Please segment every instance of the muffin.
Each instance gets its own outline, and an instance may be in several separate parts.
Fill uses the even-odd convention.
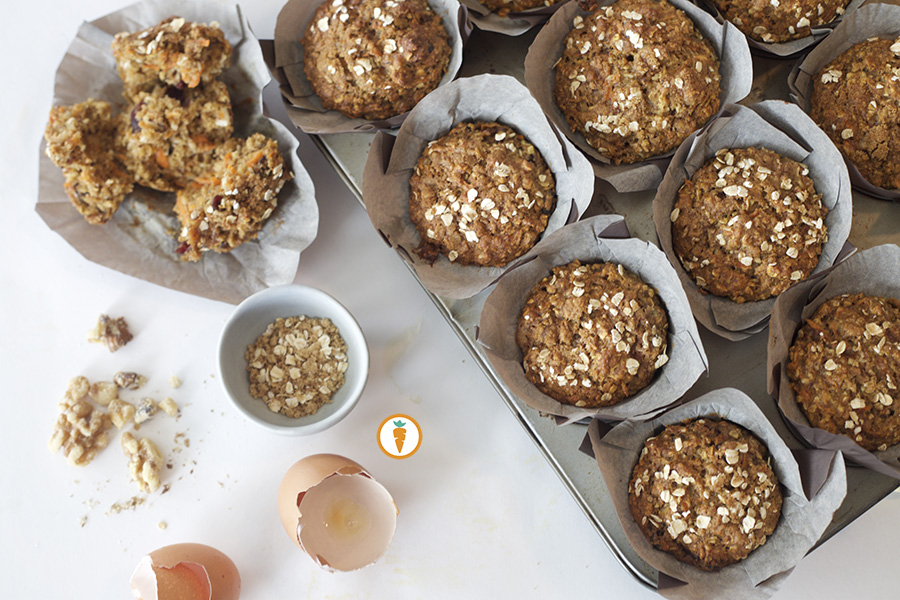
[[[897,385],[900,380],[900,300],[859,294],[835,296],[823,303],[799,329],[790,348],[787,375],[798,404],[812,425],[838,435],[845,435],[867,450],[884,450],[900,441],[900,411],[893,397],[898,396]]]
[[[349,117],[373,120],[388,118],[408,111],[440,82],[447,69],[451,52],[450,40],[441,19],[424,0],[336,0],[323,2],[317,9],[302,41],[304,48],[304,71],[313,90],[326,109],[336,110]]]
[[[284,170],[284,160],[277,147],[277,142],[257,133],[246,139],[232,138],[214,150],[209,171],[197,178],[178,192],[174,209],[182,226],[178,239],[181,244],[177,250],[182,261],[198,261],[204,251],[227,253],[246,241],[256,238],[260,230],[277,206],[277,194],[292,175]]]
[[[564,0],[481,0],[481,4],[488,8],[502,17],[506,16],[510,13],[515,12],[519,12],[533,9],[552,6]]]
[[[667,339],[669,324],[665,308],[655,289],[619,264],[609,263],[582,264],[577,260],[553,269],[552,274],[533,287],[518,318],[516,341],[523,354],[523,366],[526,378],[542,392],[564,404],[592,408],[612,405],[631,397],[650,384],[657,370],[667,362]]]
[[[537,148],[513,129],[495,122],[458,123],[445,135],[429,144],[417,162],[410,180],[409,214],[422,240],[416,253],[432,263],[440,253],[459,265],[503,266],[528,251],[541,236],[556,205],[555,178]]]
[[[724,17],[749,37],[757,41],[767,43],[782,43],[812,35],[810,29],[827,25],[843,14],[850,0],[711,0],[712,4],[721,12]]]
[[[119,74],[125,86],[125,96],[132,101],[138,92],[151,90],[160,86],[174,86],[180,88],[192,88],[216,78],[229,64],[232,48],[217,24],[206,25],[187,21],[183,18],[173,16],[152,27],[133,33],[122,32],[116,35],[112,43],[112,50]]]
[[[136,92],[130,112],[121,115],[120,134],[123,141],[127,166],[137,183],[161,191],[175,191],[185,186],[198,172],[205,169],[211,151],[230,138],[233,132],[233,119],[232,108],[227,88],[221,81],[215,80],[190,88],[180,88],[173,86],[158,86],[149,91]]]
[[[745,558],[774,532],[781,514],[782,496],[778,478],[769,463],[770,458],[766,446],[749,431],[729,421],[706,418],[699,418],[667,426],[658,435],[647,440],[632,473],[628,490],[629,506],[633,517],[643,534],[654,547],[704,571],[716,571]]]
[[[689,17],[664,0],[620,0],[609,6],[601,7],[587,17],[575,16],[572,29],[566,37],[563,53],[555,68],[554,100],[573,132],[583,134],[586,142],[614,164],[634,163],[672,151],[691,133],[702,126],[719,108],[720,83],[719,60],[710,42],[703,38]]]
[[[104,224],[110,219],[121,204],[125,196],[132,191],[134,183],[123,162],[123,148],[116,135],[117,122],[109,102],[90,100],[70,106],[59,106],[52,108],[45,131],[46,153],[53,163],[62,169],[65,180],[64,187],[72,203],[81,215],[91,224]]]
[[[793,284],[808,277],[818,264],[823,245],[827,240],[827,229],[824,223],[828,211],[816,189],[806,166],[765,148],[720,149],[681,187],[671,215],[673,247],[685,270],[701,290],[739,303],[762,300],[776,296]]]
[[[814,77],[810,105],[810,116],[825,131],[842,153],[871,184],[886,189],[900,189],[900,163],[895,159],[900,146],[900,138],[896,133],[900,125],[900,39],[887,39],[873,38],[851,47],[826,66]]]

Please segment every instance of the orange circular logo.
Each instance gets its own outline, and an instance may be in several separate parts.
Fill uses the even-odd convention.
[[[420,446],[422,437],[420,427],[414,419],[404,414],[397,414],[387,417],[380,425],[377,432],[378,444],[382,451],[391,458],[400,459],[407,458],[416,453]]]

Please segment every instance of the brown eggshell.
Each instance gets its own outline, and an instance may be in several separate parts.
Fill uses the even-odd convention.
[[[141,559],[131,578],[131,587],[135,597],[141,600],[238,600],[240,596],[241,582],[239,573],[234,563],[223,553],[209,546],[193,543],[182,543],[163,547],[152,552]]]
[[[384,553],[392,538],[396,526],[397,508],[387,490],[370,476],[362,466],[347,458],[332,454],[320,454],[307,457],[294,464],[283,477],[278,494],[278,510],[283,526],[289,537],[324,569],[346,571],[355,570],[374,562]],[[340,507],[349,507],[353,514],[347,518]]]

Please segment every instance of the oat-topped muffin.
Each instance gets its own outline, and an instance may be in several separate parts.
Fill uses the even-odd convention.
[[[819,27],[830,23],[843,14],[850,0],[710,0],[725,17],[749,37],[760,42],[769,43],[786,42],[811,35],[810,28]]]
[[[383,119],[406,112],[438,85],[448,67],[451,50],[449,37],[440,18],[424,0],[335,0],[323,2],[316,11],[302,41],[304,48],[304,70],[313,89],[325,108],[336,110],[352,118]]]
[[[122,114],[119,133],[126,149],[126,162],[137,183],[161,191],[174,191],[186,185],[198,172],[202,172],[209,157],[204,156],[231,137],[233,130],[232,108],[226,85],[220,81],[213,80],[193,88],[180,89],[174,86],[160,86],[148,91],[136,92],[130,112]]]
[[[481,4],[488,8],[502,17],[514,12],[519,12],[537,8],[553,6],[564,0],[481,0]]]
[[[812,425],[838,435],[845,435],[867,450],[884,450],[900,441],[900,393],[897,386],[900,381],[900,300],[860,294],[836,296],[822,304],[798,331],[790,349],[787,374],[798,403]]]
[[[118,33],[113,40],[112,49],[119,74],[125,85],[125,96],[131,100],[138,91],[147,91],[161,85],[191,88],[214,79],[228,66],[232,48],[216,22],[208,25],[188,21],[180,17],[171,17],[152,27],[133,33]]]
[[[648,541],[658,549],[671,554],[681,561],[707,571],[715,571],[745,558],[772,535],[780,518],[782,495],[777,477],[769,463],[769,453],[764,444],[749,431],[729,421],[701,418],[667,426],[660,434],[647,440],[632,474],[628,489],[630,512]]]
[[[842,153],[868,181],[877,186],[888,189],[900,189],[900,161],[896,160],[900,147],[900,137],[897,133],[900,128],[900,38],[892,39],[875,38],[857,44],[846,51],[815,75],[810,100],[810,116],[829,136]]]
[[[828,212],[815,188],[806,166],[765,148],[721,149],[681,187],[671,217],[674,250],[685,269],[701,290],[738,302],[759,301],[778,295],[794,283],[808,277],[818,264],[823,244],[827,239],[827,229],[824,222]]]
[[[109,103],[92,99],[70,106],[58,106],[51,109],[49,120],[45,130],[46,152],[49,158],[62,169],[65,180],[64,187],[72,203],[81,215],[91,224],[104,224],[110,219],[121,204],[125,196],[132,191],[134,182],[124,165],[122,146],[116,135],[116,118]]]
[[[277,194],[292,175],[284,170],[284,160],[277,147],[277,142],[258,133],[246,139],[231,138],[214,151],[210,170],[196,179],[178,192],[174,209],[182,226],[178,240],[181,244],[177,251],[185,261],[198,261],[204,251],[229,252],[244,242],[256,238],[260,230],[277,206]]]
[[[650,383],[656,371],[667,362],[668,315],[655,289],[619,264],[607,263],[583,264],[577,261],[554,268],[551,276],[545,278],[532,289],[519,316],[516,341],[524,356],[523,365],[526,377],[544,393],[565,404],[593,408],[612,405],[634,395]]]
[[[440,253],[459,265],[502,266],[528,251],[540,237],[556,204],[554,176],[536,147],[513,129],[495,122],[459,123],[442,137],[429,143],[419,160],[410,179],[410,216],[423,241],[417,251],[424,259],[434,260]]]
[[[637,162],[672,151],[692,132],[701,126],[718,111],[720,88],[719,60],[712,46],[699,32],[689,17],[664,0],[620,0],[609,6],[601,7],[585,18],[579,16],[574,19],[573,28],[566,37],[563,54],[556,66],[554,100],[565,116],[572,131],[583,134],[587,143],[615,164]]]

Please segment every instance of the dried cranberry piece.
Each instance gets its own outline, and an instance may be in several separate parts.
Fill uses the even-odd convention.
[[[177,255],[178,254],[183,254],[188,250],[190,246],[187,242],[183,242],[176,250]]]
[[[143,104],[143,99],[135,105],[130,114],[130,122],[133,133],[138,133],[141,129],[137,116],[138,111],[142,108]]]
[[[212,201],[212,206],[214,210],[219,210],[222,199],[223,201],[223,196],[221,195],[215,195]]]

